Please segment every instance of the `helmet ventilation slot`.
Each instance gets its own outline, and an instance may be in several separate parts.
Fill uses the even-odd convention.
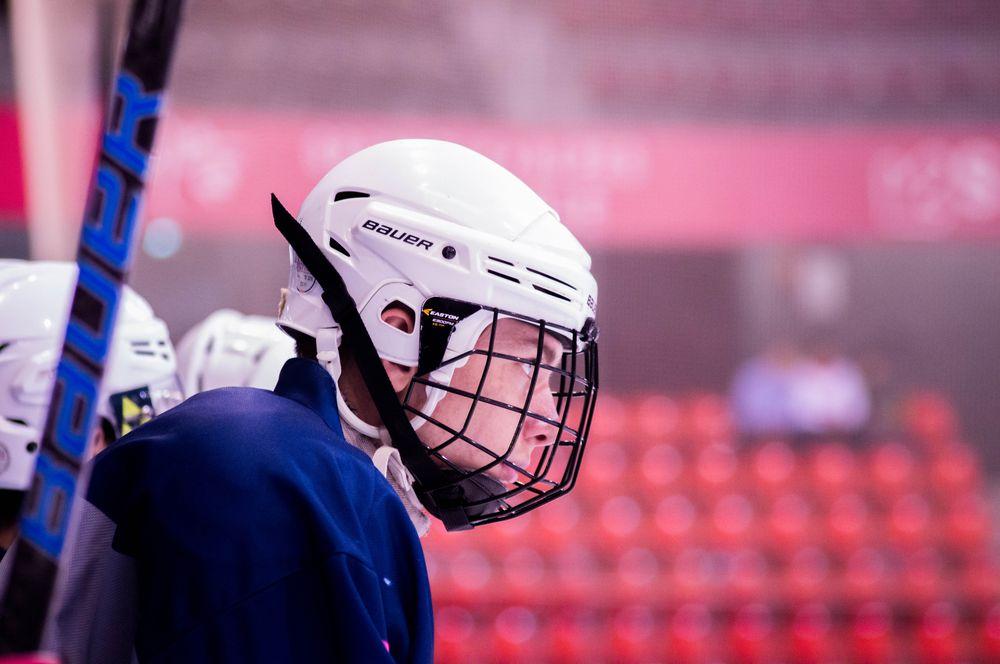
[[[570,298],[545,288],[536,284],[533,284],[534,289],[556,298],[564,301],[571,302]]]
[[[328,237],[328,244],[331,249],[340,253],[349,258],[350,258],[350,253],[338,242],[332,237]]]
[[[342,200],[357,198],[365,198],[370,197],[370,194],[362,192],[347,190],[337,192],[334,197],[334,202],[338,202]]]
[[[492,270],[487,269],[487,272],[493,275],[510,281],[516,283],[520,284],[520,280],[514,277]]]
[[[524,267],[527,271],[540,276],[544,277],[569,288],[575,290],[579,290],[571,284],[550,275],[537,270],[530,267]]]

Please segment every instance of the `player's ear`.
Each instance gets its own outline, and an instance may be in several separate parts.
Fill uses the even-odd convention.
[[[382,320],[388,324],[407,333],[413,333],[415,325],[415,312],[409,307],[397,301],[392,303],[385,308],[381,315]],[[416,371],[416,367],[411,367],[399,364],[386,360],[381,360],[395,392],[401,396],[408,386]]]

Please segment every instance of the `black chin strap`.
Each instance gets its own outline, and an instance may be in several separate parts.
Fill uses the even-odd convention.
[[[415,478],[415,491],[426,508],[444,523],[447,530],[462,530],[472,528],[464,504],[465,490],[461,483],[449,482],[447,486],[434,488],[450,474],[436,466],[426,453],[397,397],[355,303],[339,273],[321,252],[307,232],[272,194],[271,199],[273,216],[276,227],[308,270],[323,289],[322,298],[352,349],[366,386],[394,445],[400,452],[403,462]]]

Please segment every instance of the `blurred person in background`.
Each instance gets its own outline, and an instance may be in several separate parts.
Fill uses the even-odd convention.
[[[865,376],[859,364],[845,355],[831,339],[820,337],[811,344],[809,351],[795,363],[788,400],[789,416],[794,434],[808,436],[852,436],[862,433],[868,424],[871,413],[871,396]]]
[[[222,309],[213,313],[186,333],[177,345],[178,367],[185,393],[189,396],[220,387],[238,386],[271,389],[276,383],[282,365],[295,354],[293,340],[276,326],[275,319],[263,316],[245,315],[231,309]]]
[[[0,518],[0,558],[13,541],[24,496],[32,480],[77,275],[76,263],[0,260]],[[110,442],[180,402],[183,396],[176,374],[174,351],[165,323],[154,315],[148,303],[129,287],[125,286],[97,409],[100,424],[94,429],[88,459],[103,450]]]
[[[736,373],[731,386],[730,401],[740,434],[753,438],[776,436],[809,437],[839,435],[853,436],[867,429],[872,411],[872,396],[864,373],[859,364],[839,351],[836,344],[823,337],[812,343],[808,352],[801,352],[794,343],[786,342],[777,343],[744,363]]]
[[[296,356],[285,363],[274,391],[234,388],[205,391],[124,437],[96,460],[82,511],[81,528],[64,595],[56,613],[55,639],[64,662],[273,662],[278,661],[431,662],[433,655],[433,622],[426,568],[419,539],[433,516],[455,531],[518,516],[569,490],[579,468],[596,394],[596,283],[590,272],[590,257],[549,206],[513,174],[481,155],[456,144],[429,140],[401,140],[375,145],[345,159],[319,182],[301,206],[297,221],[273,198],[274,220],[293,247],[278,323],[296,341]]]
[[[774,344],[748,360],[737,370],[730,389],[730,400],[737,427],[741,434],[754,438],[775,435],[785,435],[791,433],[795,427],[791,410],[792,391],[795,387],[797,373],[802,357],[796,345],[790,341],[786,340]]]

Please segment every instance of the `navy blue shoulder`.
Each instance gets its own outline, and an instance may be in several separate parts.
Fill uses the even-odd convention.
[[[126,435],[96,458],[87,495],[89,501],[119,525],[120,538],[115,548],[126,554],[131,549],[160,542],[161,534],[187,541],[186,546],[224,548],[226,534],[245,542],[283,539],[292,554],[307,549],[303,533],[311,529],[326,544],[311,551],[349,549],[368,516],[363,511],[388,499],[399,500],[365,454],[346,442],[340,429],[335,431],[316,412],[294,400],[255,388],[225,388],[199,394]],[[186,526],[199,522],[203,537]],[[291,512],[298,517],[293,524],[287,517]]]

